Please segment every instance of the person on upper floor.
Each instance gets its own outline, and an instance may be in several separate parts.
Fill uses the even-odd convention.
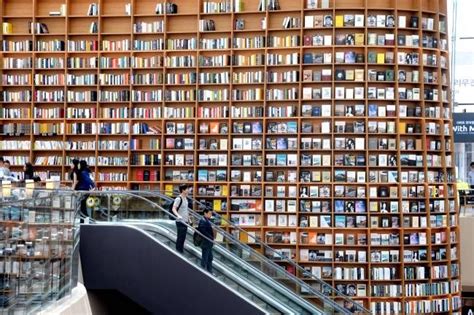
[[[25,163],[23,168],[24,172],[23,180],[33,180],[34,182],[38,182],[41,180],[40,177],[35,175],[34,167],[33,167],[32,163],[28,162],[26,163]]]
[[[77,190],[87,190],[85,191],[91,190],[95,188],[95,184],[91,176],[92,173],[87,163],[87,161],[83,160],[79,161],[79,166],[78,181],[75,188]]]
[[[80,171],[79,160],[77,159],[73,159],[71,162],[70,168],[71,168],[70,172],[69,177],[72,182],[71,187],[73,190],[77,190],[77,188],[80,176]]]
[[[83,191],[87,191],[95,189],[95,184],[92,178],[92,173],[87,163],[88,162],[84,160],[79,161],[78,180],[75,187],[75,190]],[[89,214],[87,208],[87,200],[89,196],[88,192],[81,195],[82,197],[80,207],[81,218],[80,219],[80,223],[86,222],[85,218],[89,218]]]
[[[3,176],[6,177],[10,177],[12,176],[10,168],[10,164],[9,160],[5,160],[4,162],[3,171]]]

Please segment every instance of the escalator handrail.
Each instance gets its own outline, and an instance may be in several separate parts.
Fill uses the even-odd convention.
[[[235,238],[233,235],[224,230],[218,225],[217,225],[212,222],[213,228],[227,238],[230,238],[248,251],[257,256],[275,269],[285,273],[287,277],[298,283],[302,287],[308,290],[308,292],[324,301],[328,301],[334,309],[337,309],[341,312],[347,312],[348,310],[344,308],[329,297],[316,290],[305,282],[276,263],[264,255],[263,255],[248,245]],[[331,289],[331,291],[335,293],[335,297],[353,303],[358,310],[364,312],[362,313],[370,314],[371,312],[358,303],[354,301],[324,281],[316,277],[311,273],[309,273],[292,260],[283,256],[274,250],[274,249],[263,242],[256,239],[254,240],[262,245],[274,254],[278,255],[283,261],[287,262],[302,272],[306,275],[310,274],[312,279],[317,281],[320,285]],[[173,201],[173,198],[159,191],[135,191],[139,194],[146,195],[151,195],[169,201]],[[230,222],[221,216],[218,216],[233,228],[239,229],[239,230],[248,235],[246,231]],[[203,217],[202,216],[189,207],[190,214],[199,220]],[[168,209],[163,209],[168,215],[169,213]],[[200,203],[191,198],[192,201]]]
[[[255,271],[253,275],[261,281],[271,286],[275,289],[280,289],[275,287],[275,283],[274,279],[269,276],[265,273],[263,273],[254,266],[245,260],[237,256],[237,259],[239,259],[239,265],[244,266],[246,270],[251,270]],[[123,222],[134,224],[141,226],[146,226],[157,229],[158,228],[171,232],[171,233],[175,233],[174,229],[167,225],[165,221],[170,221],[168,220],[156,220],[144,222],[138,220],[134,222],[136,220],[126,220]],[[220,254],[230,259],[235,259],[235,254],[231,251],[230,251],[220,243],[216,242],[219,246],[216,246],[215,250]],[[303,300],[305,305],[308,305],[308,302],[301,296],[289,290],[292,294],[296,294],[300,300]],[[281,286],[278,282],[275,282],[286,291],[282,293],[289,291],[285,286]],[[192,231],[188,231],[188,234],[192,234]],[[310,303],[309,303],[310,307],[315,307]],[[270,278],[270,283],[267,282]],[[170,238],[168,234],[166,237]],[[190,246],[193,248],[196,246]]]
[[[282,271],[292,281],[297,283],[300,287],[304,287],[311,295],[317,297],[330,305],[335,310],[337,310],[342,313],[350,314],[350,312],[328,296],[316,290],[311,286],[264,255],[263,255],[248,245],[237,240],[234,236],[224,230],[219,226],[211,222],[213,228],[227,238],[229,238],[240,247],[256,256],[274,269],[281,273]],[[151,203],[162,211],[176,219],[175,215],[168,210],[142,196],[160,197],[159,198],[169,201],[173,201],[173,198],[160,192],[154,191],[124,191],[106,191],[115,194],[120,194],[126,192],[127,195],[138,197]],[[356,308],[365,313],[370,314],[370,311],[366,310],[359,304],[347,297],[327,283],[313,276],[314,280],[318,281],[321,285],[331,289],[331,291],[337,294],[336,297],[352,303],[356,306]],[[305,274],[309,274],[293,261],[281,255],[272,248],[260,241],[261,244],[272,252],[277,254],[282,259],[303,271]],[[190,214],[196,219],[199,220],[203,217],[192,209],[188,209]],[[98,191],[89,191],[89,193],[97,194]],[[238,228],[245,233],[246,233],[244,229]],[[187,224],[186,225],[194,230],[196,230]],[[291,292],[298,296],[300,296],[295,292]],[[215,244],[215,240],[210,240]],[[231,226],[236,227],[233,225],[229,222]],[[203,236],[199,231],[198,233]]]
[[[370,314],[371,312],[360,304],[354,301],[349,297],[344,294],[326,282],[315,276],[312,273],[305,270],[297,263],[295,261],[280,254],[276,251],[270,246],[248,234],[248,232],[237,225],[233,224],[232,222],[221,215],[217,214],[219,217],[219,219],[225,221],[226,224],[233,229],[239,230],[240,233],[244,233],[250,238],[255,239],[255,242],[262,246],[273,254],[276,254],[283,261],[292,265],[295,269],[299,271],[306,276],[316,281],[321,285],[331,288],[331,291],[335,293],[335,297],[339,298],[346,301],[353,303],[359,310],[365,313]],[[227,237],[229,237],[249,248],[253,250],[250,246],[237,240],[233,235],[224,230],[219,226],[213,223],[212,223],[214,228],[218,229],[220,233],[221,232]],[[155,194],[159,197],[170,201],[174,198],[161,191],[154,190],[150,192]],[[204,207],[208,208],[206,205],[197,200],[193,198],[188,196],[190,200]],[[287,273],[295,278],[300,279],[280,266],[276,264],[271,260],[272,263],[281,268]],[[195,215],[200,218],[202,216],[197,213],[191,208],[187,209]],[[214,210],[213,213],[217,213]],[[312,291],[316,291],[313,288]]]
[[[243,250],[250,251],[255,256],[278,271],[285,271],[289,279],[299,285],[305,287],[309,292],[313,291],[314,295],[320,298],[321,300],[330,304],[333,309],[336,309],[343,313],[347,313],[347,311],[328,297],[312,289],[309,285],[285,270],[266,257],[262,255],[250,247],[233,238],[234,244],[238,246]],[[137,198],[147,202],[154,207],[173,217],[176,219],[175,215],[156,203],[140,195],[149,195],[156,196],[148,192],[138,192],[122,191],[96,191],[88,191],[87,194],[92,195],[115,194],[113,195],[124,195]],[[299,303],[303,303],[307,307],[312,308],[316,308],[316,306],[308,302],[303,298],[299,296],[296,292],[291,291],[287,288],[276,281],[269,276],[265,274],[264,275],[273,281],[275,286],[279,286],[281,290],[288,292],[299,298]],[[196,232],[209,241],[218,246],[222,246],[221,244],[214,240],[207,237],[190,224],[182,222],[193,232]],[[202,218],[202,217],[192,211],[195,217]],[[223,232],[227,234],[224,230]],[[240,259],[242,258],[236,256]]]
[[[150,229],[157,233],[161,233],[158,231],[171,231],[171,229],[165,226],[158,225],[148,222],[128,220],[121,222],[100,222],[97,224],[106,225],[111,225],[133,227],[142,231],[146,232]],[[292,310],[272,296],[267,294],[260,289],[255,286],[250,285],[247,289],[251,291],[261,299],[267,299],[271,301],[267,303],[277,309],[284,310],[286,314],[291,314]],[[230,270],[229,272],[223,263],[222,266],[217,266],[221,269],[226,270],[226,275],[234,281],[241,284],[244,282],[242,277],[235,277],[235,273],[232,273],[233,276],[229,276]],[[228,256],[230,252],[224,248],[217,246],[217,247],[221,253],[226,253]],[[214,278],[217,280],[229,289],[234,290],[225,283],[218,278]],[[193,246],[189,246],[187,247],[192,248],[192,252],[195,254],[197,253],[197,249]],[[244,261],[242,263],[246,264],[251,267],[253,267]],[[149,229],[142,228],[142,226],[145,226]],[[155,241],[160,242],[160,240],[155,239]],[[233,256],[231,252],[229,256]],[[218,260],[217,264],[221,264]],[[262,278],[260,274],[260,280]],[[152,238],[154,237],[150,235]],[[168,236],[165,237],[169,238]]]
[[[133,224],[116,222],[98,222],[98,224],[108,226],[125,227],[136,231],[144,235],[149,238],[154,242],[160,244],[164,248],[169,251],[175,253],[171,249],[164,245],[157,239],[153,237],[153,236],[146,232],[146,230],[138,227]],[[217,278],[212,277],[222,285],[236,294],[240,297],[260,310],[265,314],[265,310],[263,309],[253,301],[249,299],[244,296],[237,290],[235,290],[230,287],[224,282]],[[276,300],[271,296],[267,297],[272,301],[273,305],[280,305],[283,309],[287,310],[287,308]],[[198,267],[196,265],[190,262],[186,259],[183,260],[188,263],[194,267]],[[157,230],[157,225],[153,227]],[[196,268],[199,269],[201,268]]]

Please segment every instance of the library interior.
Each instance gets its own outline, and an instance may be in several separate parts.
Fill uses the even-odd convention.
[[[474,252],[470,243],[474,236],[474,50],[470,12],[474,12],[474,2],[466,0],[3,0],[0,4],[0,303],[0,314],[438,314],[460,315],[474,313]]]

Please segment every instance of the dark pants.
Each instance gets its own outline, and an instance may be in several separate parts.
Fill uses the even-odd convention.
[[[90,195],[86,194],[82,196],[82,198],[80,206],[80,215],[83,215],[80,217],[80,223],[84,223],[84,219],[82,217],[82,216],[86,217],[88,217],[87,206],[87,199],[89,196]]]
[[[177,232],[176,249],[178,252],[183,253],[184,251],[184,244],[186,237],[187,231],[187,227],[184,223],[177,221],[176,222]]]
[[[205,269],[209,272],[212,273],[212,268],[213,254],[212,252],[213,248],[213,244],[204,240],[202,246],[201,245],[202,251],[201,267]]]

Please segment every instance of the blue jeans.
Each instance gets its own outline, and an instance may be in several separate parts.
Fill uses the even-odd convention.
[[[212,273],[212,266],[213,254],[212,252],[213,248],[213,244],[204,240],[202,246],[201,245],[202,251],[201,267],[205,269],[209,272]]]

